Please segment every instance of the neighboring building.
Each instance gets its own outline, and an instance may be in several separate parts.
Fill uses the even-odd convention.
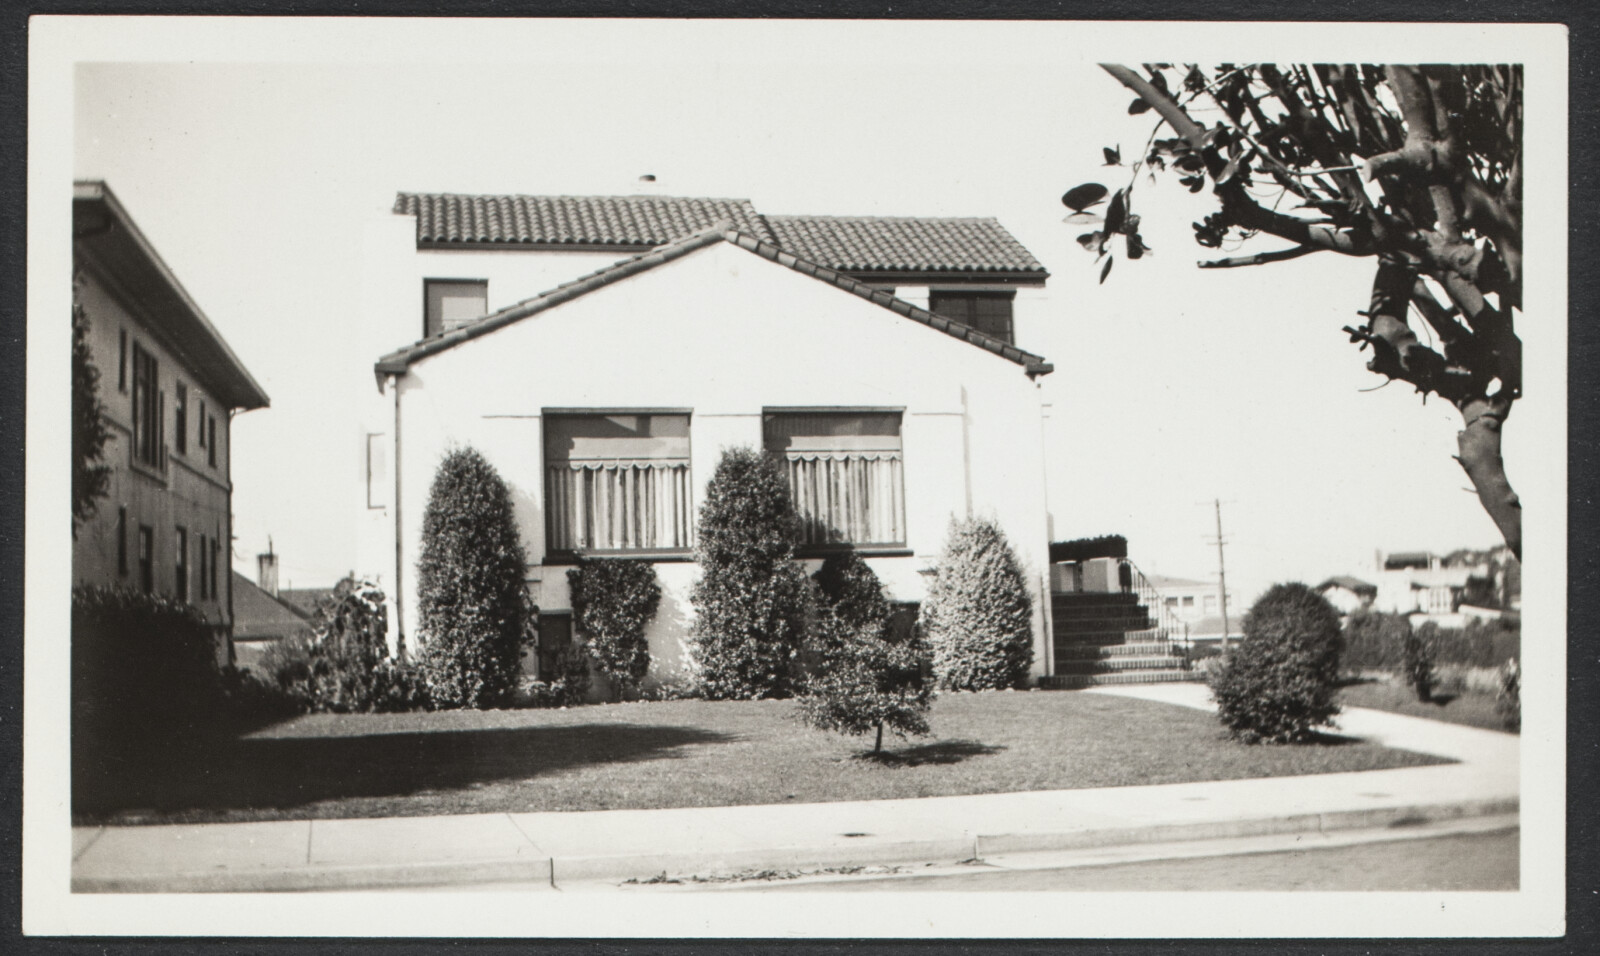
[[[1372,605],[1377,596],[1378,590],[1377,586],[1352,576],[1341,575],[1332,577],[1317,586],[1316,591],[1326,599],[1344,616]]]
[[[1376,595],[1371,605],[1375,610],[1409,615],[1414,625],[1431,621],[1443,627],[1463,627],[1469,616],[1488,617],[1480,611],[1495,602],[1496,574],[1488,563],[1448,562],[1443,557],[1426,552],[1380,552],[1376,557],[1377,576]],[[1477,614],[1463,613],[1463,606],[1480,609]]]
[[[1014,291],[1044,285],[1045,270],[995,221],[760,217],[747,202],[656,197],[470,197],[401,195],[396,205],[407,246],[396,250],[391,230],[378,230],[383,254],[367,258],[373,336],[428,336],[387,354],[375,365],[381,399],[369,416],[363,569],[378,569],[391,599],[391,637],[414,647],[420,522],[437,465],[450,448],[470,445],[484,454],[510,486],[545,640],[570,628],[566,571],[578,555],[635,556],[654,561],[665,593],[650,632],[653,681],[687,678],[688,593],[699,571],[692,558],[697,512],[724,448],[763,447],[786,457],[807,537],[801,553],[813,569],[828,550],[849,543],[865,555],[896,602],[918,603],[952,517],[974,514],[996,518],[1032,575],[1036,674],[1046,666],[1048,548],[1039,377],[1052,371],[1043,359],[1014,345]],[[962,315],[971,325],[925,309],[928,299]]]
[[[236,664],[241,667],[255,667],[268,644],[310,630],[310,617],[282,598],[236,572],[231,572],[234,599],[234,616],[233,637]]]
[[[231,414],[267,406],[269,399],[178,281],[104,182],[79,182],[74,184],[73,241],[76,293],[89,322],[91,359],[100,372],[99,391],[112,436],[102,458],[111,470],[108,496],[98,502],[97,514],[78,529],[73,551],[73,583],[123,586],[164,594],[194,605],[225,639],[233,623],[231,577]]]

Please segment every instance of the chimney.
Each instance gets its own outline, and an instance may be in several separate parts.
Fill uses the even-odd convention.
[[[273,551],[271,540],[269,536],[269,547],[267,552],[258,554],[258,587],[275,597],[279,596],[277,555]]]

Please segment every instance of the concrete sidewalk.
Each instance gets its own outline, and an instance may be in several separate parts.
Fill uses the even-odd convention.
[[[815,869],[872,864],[960,861],[996,855],[1391,826],[1515,812],[1518,806],[1519,740],[1515,736],[1370,710],[1348,709],[1339,720],[1341,732],[1459,761],[1448,765],[1364,772],[1148,786],[798,805],[580,812],[502,813],[458,816],[126,827],[74,828],[73,892],[254,892],[510,883],[551,886],[676,874],[728,873],[753,868]],[[1192,683],[1095,689],[1186,706],[1207,707],[1207,688]]]

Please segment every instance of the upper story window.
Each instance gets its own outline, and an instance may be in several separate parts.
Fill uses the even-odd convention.
[[[158,364],[155,356],[146,351],[135,342],[132,349],[133,379],[132,399],[133,409],[133,452],[137,461],[158,469],[164,466],[163,446],[164,442],[163,397],[158,388]]]
[[[176,596],[179,601],[187,602],[190,598],[188,548],[188,533],[186,528],[179,526],[175,530],[175,570]]]
[[[425,313],[424,337],[429,337],[471,322],[487,314],[487,280],[437,279],[425,279],[424,283]]]
[[[983,292],[930,290],[929,311],[953,319],[1010,344],[1014,344],[1013,319],[1014,292]]]
[[[206,442],[208,462],[209,466],[215,468],[217,464],[217,452],[216,419],[214,415],[208,417],[205,425],[207,432],[207,438]]]
[[[176,385],[175,394],[174,423],[175,446],[179,454],[186,454],[188,446],[188,394],[186,385],[180,382]]]
[[[693,517],[690,475],[689,414],[685,411],[546,411],[544,417],[544,449],[548,550],[553,553],[652,551],[683,551],[693,545]]]
[[[905,540],[901,423],[901,412],[888,410],[815,410],[767,410],[763,424],[765,448],[786,461],[794,507],[802,522],[802,542],[807,545],[904,546]]]

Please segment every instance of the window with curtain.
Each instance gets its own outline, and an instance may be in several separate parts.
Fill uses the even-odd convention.
[[[544,447],[548,551],[555,553],[648,551],[682,551],[693,546],[693,520],[689,452],[689,415],[685,413],[546,413],[544,420]]]
[[[770,410],[764,414],[764,443],[767,450],[785,459],[794,506],[802,524],[802,543],[809,546],[848,544],[859,546],[902,546],[905,542],[901,415],[898,411],[847,412]]]
[[[1014,343],[1013,328],[1013,292],[979,292],[944,290],[930,291],[929,310],[955,320],[1008,343]]]

